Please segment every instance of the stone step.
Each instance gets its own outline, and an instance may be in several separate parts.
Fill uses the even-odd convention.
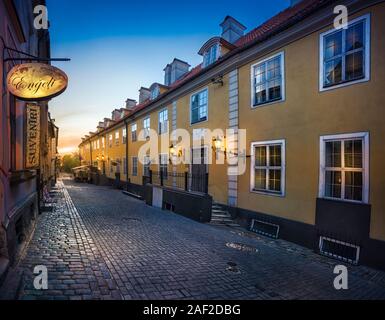
[[[212,214],[212,217],[219,218],[226,218],[231,220],[231,215],[227,214]]]
[[[229,219],[217,218],[213,218],[212,217],[211,222],[215,222],[228,223],[233,223],[233,220]]]

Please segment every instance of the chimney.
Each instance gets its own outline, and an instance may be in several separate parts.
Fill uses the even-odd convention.
[[[165,74],[165,78],[164,83],[167,87],[171,85],[181,78],[188,72],[189,72],[190,65],[186,62],[175,58],[172,63],[167,65],[164,70]]]
[[[237,40],[243,36],[246,29],[247,28],[238,21],[232,17],[231,16],[227,16],[224,20],[220,25],[222,28],[222,35],[221,37],[230,43],[234,44]]]
[[[144,102],[150,98],[151,93],[150,89],[142,87],[141,87],[139,91],[140,95],[139,93],[139,102],[140,104]]]
[[[127,99],[126,102],[126,109],[131,110],[137,105],[137,101],[133,99]]]
[[[121,117],[121,113],[120,110],[116,109],[112,112],[112,120],[115,121],[119,121]]]

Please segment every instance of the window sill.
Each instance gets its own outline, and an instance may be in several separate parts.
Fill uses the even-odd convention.
[[[344,81],[336,84],[330,85],[322,85],[320,88],[320,92],[328,91],[332,90],[349,86],[356,84],[367,82],[371,79],[370,78],[369,76],[365,76],[354,80]]]
[[[280,103],[285,102],[285,99],[281,98],[280,99],[272,100],[264,103],[256,104],[251,105],[252,110],[253,109],[257,109],[261,107],[267,106]]]
[[[206,122],[209,120],[206,118],[195,122],[191,122],[190,124],[191,126],[201,123]]]
[[[362,201],[352,200],[336,198],[326,197],[322,196],[324,197],[320,197],[320,199],[322,199],[336,202],[349,203],[354,204],[369,205],[369,203]]]
[[[250,192],[256,194],[270,196],[276,197],[283,198],[285,197],[285,193],[279,193],[273,192],[262,190],[251,189]]]

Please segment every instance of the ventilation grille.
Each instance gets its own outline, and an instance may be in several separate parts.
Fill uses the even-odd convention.
[[[360,247],[352,244],[334,239],[321,236],[319,245],[321,254],[326,256],[346,262],[357,265],[359,261]]]
[[[279,225],[277,225],[270,223],[258,220],[253,219],[252,222],[250,230],[259,234],[270,237],[276,239],[278,238],[279,232]]]

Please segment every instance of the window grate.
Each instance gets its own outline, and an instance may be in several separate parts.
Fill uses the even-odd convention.
[[[266,236],[276,239],[278,239],[280,227],[278,225],[254,219],[253,218],[250,230],[256,233]]]
[[[321,255],[327,256],[341,261],[347,262],[351,264],[357,265],[359,261],[360,247],[349,243],[334,239],[322,236],[320,236],[319,245]]]

